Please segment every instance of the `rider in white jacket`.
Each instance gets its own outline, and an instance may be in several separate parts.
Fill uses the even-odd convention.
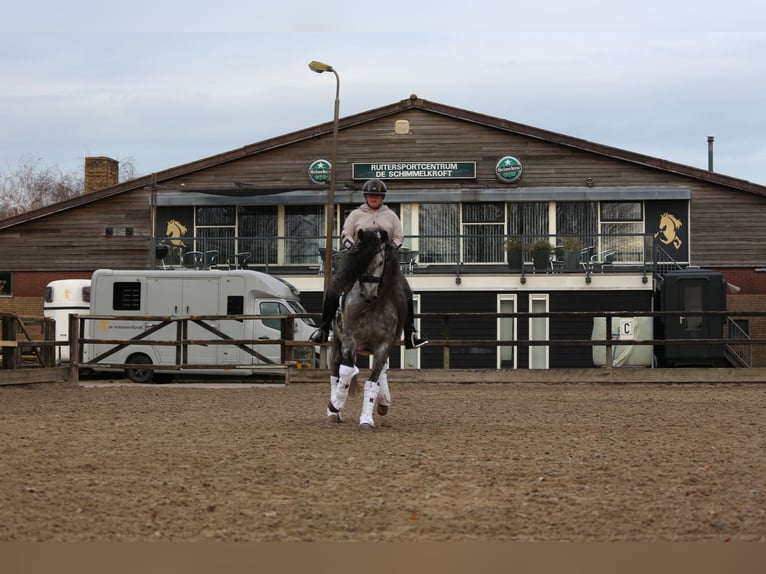
[[[387,232],[390,240],[397,248],[401,247],[403,240],[403,230],[401,222],[396,213],[383,204],[387,189],[384,183],[378,179],[371,179],[364,184],[363,191],[365,202],[349,214],[344,224],[341,236],[341,242],[343,249],[347,251],[354,246],[360,229],[379,227]],[[324,301],[321,328],[311,339],[315,344],[327,340],[339,302],[339,288],[331,279]],[[406,279],[402,275],[402,281],[408,296],[408,304],[407,315],[404,328],[404,337],[405,347],[409,349],[417,348],[427,344],[428,340],[417,336],[414,324],[414,307],[411,289]]]

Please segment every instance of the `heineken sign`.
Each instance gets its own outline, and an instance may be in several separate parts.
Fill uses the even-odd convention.
[[[370,163],[352,163],[353,176],[354,180],[364,180],[372,178],[390,179],[476,179],[476,162],[460,162],[443,161],[439,162],[412,162]]]
[[[323,159],[318,159],[311,163],[308,169],[308,177],[313,183],[320,184],[324,184],[329,182],[332,164],[328,161]]]
[[[521,178],[522,172],[522,164],[518,159],[512,156],[504,156],[497,161],[496,168],[496,173],[498,180],[504,183],[512,183],[517,181]]]

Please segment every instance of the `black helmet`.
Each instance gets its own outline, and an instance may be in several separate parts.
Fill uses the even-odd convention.
[[[365,183],[362,189],[364,195],[370,194],[385,195],[387,191],[386,185],[380,179],[374,178],[365,182]]]

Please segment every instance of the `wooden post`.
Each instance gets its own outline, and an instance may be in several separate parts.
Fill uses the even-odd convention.
[[[75,385],[79,385],[79,367],[81,355],[80,332],[80,326],[79,315],[75,314],[69,314],[69,365],[68,382]]]
[[[12,314],[2,315],[2,338],[3,344],[2,349],[3,369],[17,369],[19,361],[19,349],[16,340],[17,331],[16,316]]]

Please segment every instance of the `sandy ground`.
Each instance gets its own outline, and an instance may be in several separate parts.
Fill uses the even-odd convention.
[[[391,382],[393,405],[374,433],[359,432],[356,422],[362,397],[351,397],[343,425],[327,426],[324,414],[329,384],[295,384],[252,388],[113,385],[89,388],[60,383],[0,387],[0,541],[737,541],[766,541],[766,387],[758,384],[420,384]]]

